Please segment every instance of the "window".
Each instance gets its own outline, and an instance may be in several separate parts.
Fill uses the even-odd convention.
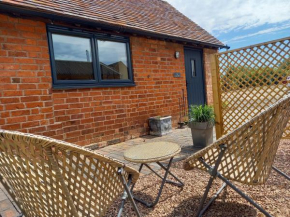
[[[192,77],[196,77],[195,63],[195,60],[193,59],[191,59],[191,73]]]
[[[132,71],[130,56],[129,39],[125,37],[105,34],[100,34],[80,31],[78,30],[69,30],[64,28],[48,26],[48,35],[52,70],[53,86],[55,88],[72,88],[87,87],[110,86],[134,86]]]

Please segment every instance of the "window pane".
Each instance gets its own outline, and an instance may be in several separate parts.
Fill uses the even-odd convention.
[[[128,79],[127,53],[126,48],[126,43],[108,41],[98,40],[98,52],[100,64],[101,72],[101,78],[104,80],[117,80]]]
[[[57,76],[57,80],[93,80],[94,78],[93,70],[92,59],[91,43],[89,38],[85,38],[72,36],[68,36],[56,34],[52,34],[53,48],[54,52],[56,72]]]
[[[191,59],[191,67],[192,77],[196,77],[195,64],[195,60],[193,59]]]

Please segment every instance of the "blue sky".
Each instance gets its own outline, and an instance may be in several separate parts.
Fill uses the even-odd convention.
[[[213,35],[233,49],[237,48],[290,36],[290,0],[165,0],[168,2],[189,18]]]

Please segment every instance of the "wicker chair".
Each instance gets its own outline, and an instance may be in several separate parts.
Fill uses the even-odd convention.
[[[118,216],[121,216],[125,201],[128,196],[138,216],[140,215],[129,189],[129,185],[136,182],[139,176],[139,172],[115,160],[99,154],[94,153],[78,146],[65,142],[41,136],[9,131],[0,130],[0,179],[3,185],[9,193],[16,203],[25,217],[46,216],[65,216],[69,217],[90,216],[103,216],[115,199],[123,193],[121,205]]]
[[[229,186],[267,216],[272,216],[246,195],[228,180],[236,181],[248,185],[260,185],[266,182],[270,174],[272,168],[281,175],[290,180],[288,176],[273,166],[273,162],[278,148],[279,143],[286,125],[290,117],[290,94],[282,99],[262,112],[258,115],[235,130],[219,139],[214,143],[198,152],[186,159],[184,166],[184,170],[190,170],[196,168],[207,171],[211,176],[202,199],[198,211],[197,216],[201,216],[227,185]],[[203,206],[213,181],[216,177],[222,180],[225,183],[203,209]]]

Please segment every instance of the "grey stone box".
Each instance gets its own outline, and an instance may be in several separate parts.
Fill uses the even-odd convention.
[[[172,130],[171,116],[167,116],[163,117],[161,116],[157,116],[155,117],[150,117],[149,120],[150,135],[158,136],[162,136],[167,134],[171,132]]]

